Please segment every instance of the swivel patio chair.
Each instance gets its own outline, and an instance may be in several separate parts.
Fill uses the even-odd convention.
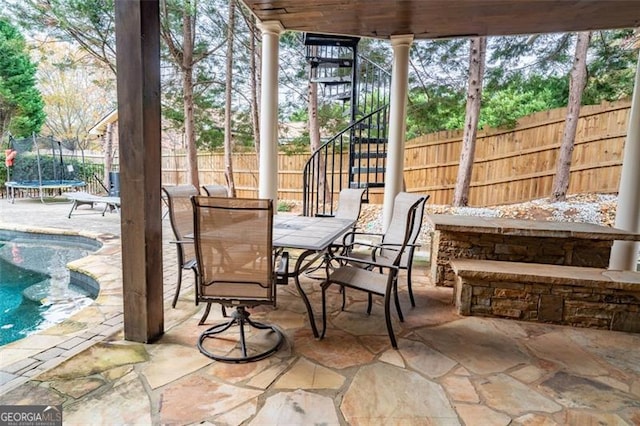
[[[228,197],[228,190],[225,186],[217,184],[210,184],[208,185],[203,185],[202,188],[207,196],[220,197]]]
[[[187,239],[185,236],[193,233],[193,210],[191,201],[191,197],[199,194],[198,189],[194,186],[190,184],[185,185],[169,186],[163,186],[162,189],[165,195],[168,207],[170,222],[176,240],[171,242],[176,244],[177,251],[178,271],[178,277],[176,290],[172,303],[172,308],[176,306],[181,287],[182,279],[182,271],[192,269],[197,276],[197,268],[194,245],[192,239]]]
[[[370,259],[345,256],[335,256],[343,265],[330,273],[321,286],[322,292],[323,327],[321,338],[326,334],[326,291],[333,283],[345,288],[350,288],[366,292],[368,296],[367,314],[371,314],[372,302],[372,295],[384,296],[385,319],[387,330],[392,346],[397,349],[397,343],[391,322],[390,301],[393,296],[398,316],[401,322],[404,320],[399,301],[397,290],[397,280],[403,256],[411,238],[418,210],[424,204],[426,197],[419,195],[405,193],[401,192],[395,197],[393,217],[389,228],[399,239],[391,243],[384,244],[378,247],[384,250],[387,257],[381,263],[374,255]],[[396,253],[392,258],[391,253]]]
[[[372,260],[379,263],[392,264],[397,254],[397,249],[402,243],[404,239],[404,229],[406,209],[407,206],[403,204],[399,205],[396,198],[390,224],[385,233],[372,233],[356,232],[345,235],[350,241],[344,241],[345,250],[344,254],[362,260]],[[411,305],[415,308],[415,300],[412,288],[412,268],[415,251],[420,245],[416,243],[421,231],[425,205],[430,195],[413,195],[413,197],[422,197],[422,201],[417,206],[409,239],[399,264],[399,269],[407,271],[407,287]],[[368,251],[353,251],[357,246],[368,248]],[[363,239],[374,240],[378,239],[379,243],[372,243]],[[410,198],[409,195],[403,195],[401,199]]]
[[[198,196],[192,198],[194,217],[194,237],[198,268],[197,283],[198,300],[208,304],[200,323],[206,319],[211,302],[236,308],[228,322],[217,324],[209,328],[199,336],[197,347],[206,356],[219,361],[240,363],[260,360],[276,352],[284,340],[283,333],[274,326],[251,320],[247,309],[260,305],[276,305],[276,265],[278,260],[273,251],[272,233],[273,229],[273,205],[271,200],[262,199],[225,198]],[[237,346],[228,353],[218,353],[222,350],[212,339],[229,341],[220,335],[235,325],[239,326],[239,341]],[[246,339],[249,326],[258,330],[254,339]]]

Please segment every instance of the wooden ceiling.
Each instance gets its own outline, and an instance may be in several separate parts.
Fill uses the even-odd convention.
[[[387,39],[393,35],[413,34],[416,39],[441,38],[483,35],[500,35],[542,33],[636,27],[640,26],[640,0],[242,0],[261,21],[280,21],[285,29],[306,32],[349,35]]]

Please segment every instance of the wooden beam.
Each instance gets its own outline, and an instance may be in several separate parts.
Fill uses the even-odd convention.
[[[505,35],[580,31],[619,28],[634,28],[640,25],[640,9],[638,0],[391,0],[241,0],[262,21],[279,21],[286,30],[358,36],[388,39],[394,35],[413,34],[415,39],[424,39],[492,35]]]
[[[123,276],[124,320],[125,339],[140,342],[151,342],[164,333],[162,254],[161,187],[161,144],[160,65],[159,0],[115,0],[116,34],[117,84],[121,191],[122,270]]]

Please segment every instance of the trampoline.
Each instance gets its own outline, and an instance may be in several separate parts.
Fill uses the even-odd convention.
[[[45,137],[37,137],[35,135],[31,138],[21,139],[11,139],[7,153],[13,152],[11,164],[6,164],[8,169],[8,178],[5,184],[11,204],[15,202],[16,192],[20,191],[29,196],[36,194],[43,203],[46,196],[61,195],[63,191],[76,190],[85,186],[85,182],[76,178],[74,169],[72,164],[65,164],[63,156],[61,143],[51,138]]]
[[[15,200],[15,190],[38,190],[40,199],[44,202],[44,195],[48,189],[53,191],[58,190],[58,191],[67,190],[75,190],[86,185],[85,181],[73,180],[44,180],[42,181],[19,181],[21,182],[13,181],[5,182],[11,202],[12,204]]]

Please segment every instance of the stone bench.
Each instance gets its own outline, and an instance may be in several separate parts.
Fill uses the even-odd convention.
[[[451,266],[456,275],[456,307],[461,315],[489,316],[576,326],[635,332],[640,332],[640,272],[610,270],[597,268],[471,259],[452,259]]]
[[[426,219],[433,227],[431,251],[431,278],[436,285],[455,286],[455,275],[450,265],[451,260],[460,258],[575,266],[581,267],[608,268],[611,250],[614,241],[640,241],[640,234],[597,224],[574,222],[562,222],[450,215],[429,214]]]

